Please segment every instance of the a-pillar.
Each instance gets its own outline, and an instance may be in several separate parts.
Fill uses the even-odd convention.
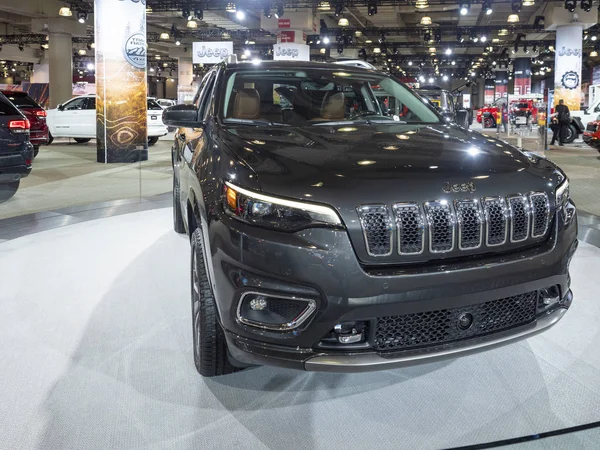
[[[87,30],[86,25],[70,19],[60,18],[46,18],[42,19],[32,19],[31,24],[31,29],[32,33],[47,33],[49,49],[45,52],[49,60],[49,107],[54,108],[59,104],[69,100],[72,96],[73,69],[72,54],[72,36],[87,36]]]
[[[571,111],[579,111],[581,102],[581,78],[583,30],[597,24],[598,20],[598,11],[595,7],[588,11],[584,11],[578,6],[574,13],[569,12],[562,5],[550,9],[546,15],[546,30],[556,30],[554,85],[554,104],[556,105],[560,99],[564,101]]]

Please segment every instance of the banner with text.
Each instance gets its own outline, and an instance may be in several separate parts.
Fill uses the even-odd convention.
[[[495,80],[493,79],[485,79],[484,84],[484,104],[487,105],[492,104],[494,100],[495,86]]]
[[[147,88],[146,65],[146,6],[140,2],[133,0],[95,0],[96,86],[97,95],[96,112],[97,160],[104,163],[133,162],[147,160]]]
[[[291,43],[285,44],[275,44],[273,47],[273,59],[276,60],[310,61],[310,47],[305,44],[293,44]]]
[[[507,98],[508,92],[507,88],[508,82],[508,71],[496,71],[495,90],[495,100],[502,98]]]
[[[556,41],[554,83],[555,88],[554,97],[555,106],[561,98],[572,112],[580,109],[581,97],[582,38],[582,24],[574,25],[558,26],[556,33]]]
[[[516,58],[514,61],[514,95],[524,95],[531,94],[531,58]]]
[[[216,42],[193,42],[193,64],[213,64],[218,63],[227,58],[233,54],[233,41],[220,41]]]

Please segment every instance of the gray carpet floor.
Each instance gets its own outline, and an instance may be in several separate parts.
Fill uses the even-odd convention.
[[[479,443],[547,431],[600,420],[600,249],[583,243],[572,264],[574,304],[562,322],[542,335],[491,351],[454,360],[389,371],[360,374],[324,374],[260,367],[216,379],[204,380],[196,373],[192,362],[189,290],[189,243],[171,230],[171,210],[166,208],[84,222],[10,240],[0,243],[0,450],[33,449],[319,449],[342,448],[367,449],[429,449]],[[566,437],[569,448],[593,448],[597,433]]]

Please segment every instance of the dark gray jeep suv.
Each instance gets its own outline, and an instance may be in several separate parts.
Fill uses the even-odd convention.
[[[204,377],[225,374],[251,364],[269,364],[316,371],[360,371],[398,367],[472,352],[525,337],[554,325],[572,304],[568,266],[577,246],[575,205],[570,201],[568,178],[550,161],[519,150],[496,139],[449,124],[433,108],[392,77],[373,70],[317,63],[265,62],[257,64],[219,64],[203,78],[193,105],[171,107],[164,112],[163,121],[177,129],[173,150],[174,228],[191,239],[191,280],[194,356],[197,369]],[[374,92],[385,91],[400,107],[392,112],[383,109]]]

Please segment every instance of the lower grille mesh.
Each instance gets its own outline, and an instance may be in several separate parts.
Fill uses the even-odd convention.
[[[537,303],[537,291],[465,307],[439,310],[402,315],[381,317],[377,318],[376,333],[374,348],[378,351],[396,351],[440,344],[491,333],[529,323],[535,319]],[[467,329],[460,329],[458,319],[468,313],[472,318],[472,325]]]

